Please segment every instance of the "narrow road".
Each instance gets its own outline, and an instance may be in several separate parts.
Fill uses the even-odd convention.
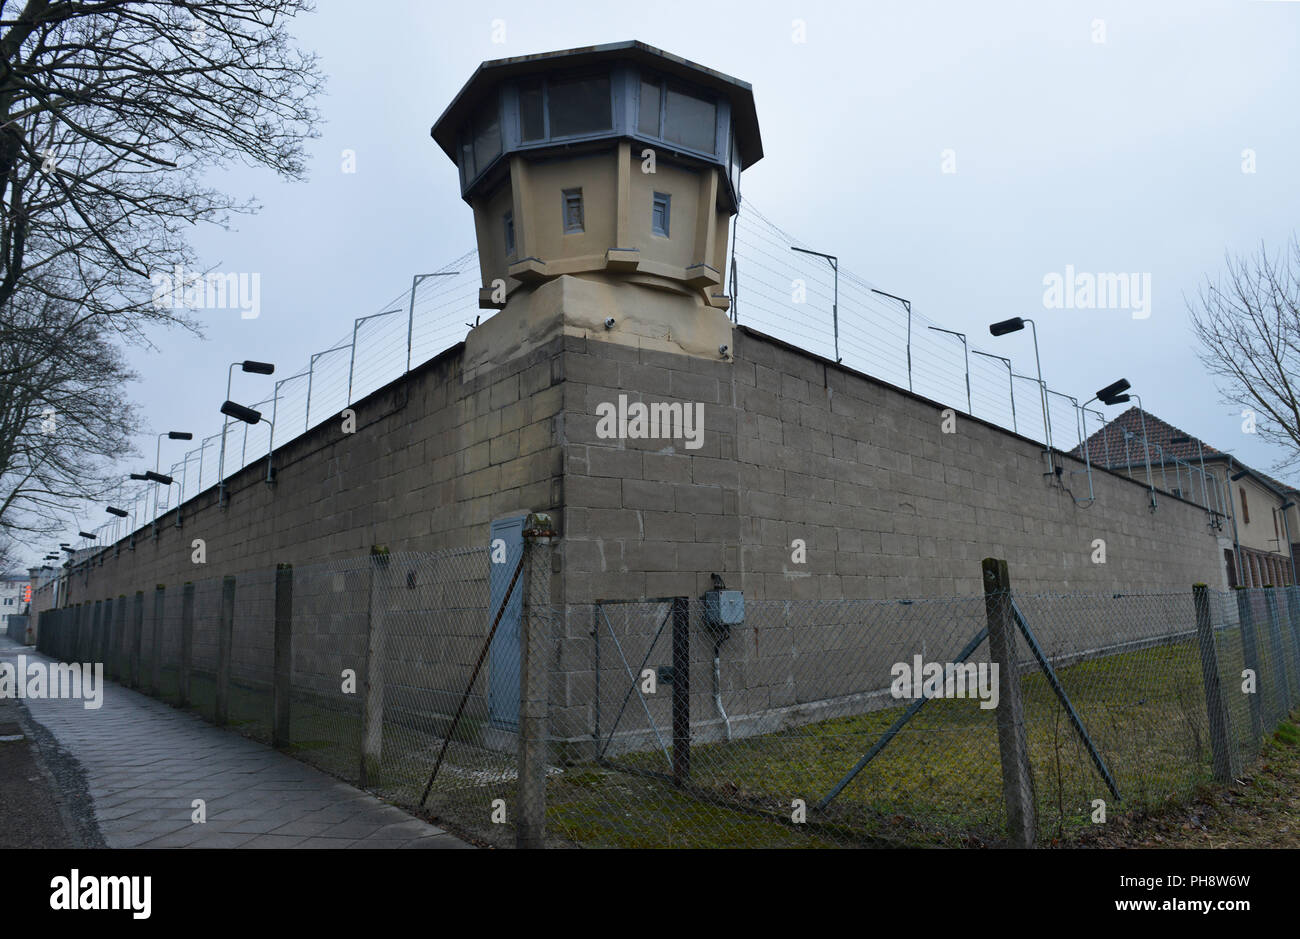
[[[20,778],[28,788],[51,783],[58,790],[66,837],[77,843],[115,848],[141,847],[442,848],[471,847],[450,834],[296,760],[143,695],[106,681],[100,709],[86,709],[81,700],[22,700],[33,740],[20,729],[4,732],[9,738],[22,733],[23,740],[0,743],[0,779]],[[0,831],[22,824],[25,833],[12,839],[26,845],[59,836],[54,817],[47,812],[25,819],[0,801]],[[21,653],[30,662],[53,663],[49,658],[0,636],[0,661],[14,664]],[[199,799],[206,820],[196,821]],[[15,701],[0,700],[0,707],[15,708]],[[21,722],[0,716],[10,728]],[[69,842],[56,840],[47,847],[63,846]]]

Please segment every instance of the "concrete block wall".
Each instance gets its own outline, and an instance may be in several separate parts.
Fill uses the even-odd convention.
[[[1153,514],[1143,485],[1094,467],[1092,503],[1082,462],[1058,454],[1061,477],[1049,476],[1040,444],[959,414],[955,433],[944,434],[942,411],[958,405],[926,400],[748,330],[737,330],[734,360],[718,362],[570,337],[564,350],[565,596],[569,604],[702,594],[716,572],[745,594],[750,615],[722,646],[721,681],[725,706],[740,733],[894,703],[882,696],[892,664],[919,654],[947,662],[982,625],[980,559],[1006,557],[1017,593],[1166,593],[1186,598],[1190,629],[1190,592],[1193,582],[1218,583],[1222,561],[1204,509],[1163,494]],[[682,440],[607,440],[597,435],[597,407],[622,395],[633,401],[704,403],[705,433],[699,449],[687,449]],[[1107,617],[1073,610],[1068,622],[1035,624],[1055,654],[1079,653],[1152,636],[1150,618],[1129,610]],[[574,673],[557,705],[563,727],[591,726],[597,669],[603,689],[627,687],[620,663],[602,654],[589,670]],[[711,696],[712,664],[706,657],[692,668],[692,711],[705,737],[722,733]],[[576,643],[591,625],[581,613],[567,618],[565,642]],[[661,638],[651,665],[670,662],[671,646]],[[1106,564],[1093,563],[1096,539],[1105,541]],[[807,544],[805,564],[792,558],[796,538]],[[930,597],[926,604],[855,603]]]
[[[278,562],[302,565],[367,555],[373,544],[385,544],[393,551],[424,551],[485,544],[491,520],[518,512],[557,510],[561,496],[561,452],[556,439],[563,397],[558,340],[466,381],[461,374],[463,343],[350,406],[356,413],[356,433],[345,434],[337,414],[274,452],[275,485],[265,484],[266,460],[258,460],[228,479],[229,505],[219,508],[214,485],[134,536],[123,540],[69,573],[61,606],[146,590],[150,595],[158,582],[177,589],[185,582],[257,570],[272,571]],[[51,588],[35,591],[32,606],[39,611],[52,605]],[[192,563],[194,539],[206,542],[206,564]]]

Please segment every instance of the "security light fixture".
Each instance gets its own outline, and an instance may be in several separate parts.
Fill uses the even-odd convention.
[[[110,506],[105,509],[108,513],[118,517],[125,518],[130,514],[127,511],[113,506]]]
[[[169,487],[173,482],[173,477],[152,471],[146,471],[145,477],[149,480]]]
[[[1054,467],[1054,463],[1051,418],[1046,386],[1042,376],[1041,359],[1038,346],[1035,320],[1021,317],[1014,317],[1009,319],[991,324],[989,328],[991,334],[995,337],[1022,330],[1027,323],[1031,327],[1044,423],[1046,449],[1045,454],[1048,458],[1049,464]]]
[[[1121,379],[1096,392],[1096,399],[1107,405],[1116,403],[1115,398],[1119,395],[1129,390],[1131,386],[1129,382],[1125,379]]]
[[[194,435],[190,432],[184,432],[172,431],[167,433],[168,439],[177,440],[192,440]]]
[[[989,330],[992,336],[1000,336],[1023,329],[1026,321],[1020,317],[1014,317],[990,325]]]
[[[1243,470],[1235,474],[1231,475],[1230,479],[1233,481],[1237,481],[1248,475],[1248,470]]]
[[[97,540],[97,535],[83,531],[79,531],[80,536],[89,540]]]
[[[71,554],[75,553],[75,549],[69,546],[62,546],[62,550],[63,550]]]
[[[1131,396],[1127,394],[1121,394],[1119,395],[1115,395],[1103,403],[1110,405],[1112,405],[1129,402],[1131,400]]]
[[[239,366],[243,372],[267,375],[273,374],[275,368],[274,364],[249,360],[245,360],[241,362],[231,363],[228,369],[228,374],[226,398],[228,403],[231,395],[234,367]],[[226,447],[226,431],[228,422],[224,421],[220,435],[221,442],[218,465],[218,506],[224,506],[226,501],[226,489],[224,467],[224,459]],[[203,464],[200,459],[200,475]]]
[[[263,419],[260,412],[251,408],[247,408],[232,401],[226,400],[219,409],[222,414],[250,424],[257,424]]]

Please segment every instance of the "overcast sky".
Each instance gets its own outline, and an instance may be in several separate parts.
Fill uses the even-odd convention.
[[[471,3],[319,1],[319,10],[294,26],[301,44],[320,53],[328,81],[321,138],[310,143],[310,179],[289,185],[265,173],[242,171],[222,177],[221,186],[263,202],[260,214],[235,220],[235,231],[198,230],[193,237],[205,266],[261,275],[261,314],[252,320],[234,311],[203,311],[206,340],[178,333],[155,336],[159,351],[131,355],[142,380],[132,390],[153,430],[217,431],[227,363],[242,358],[270,359],[284,378],[408,287],[412,273],[436,270],[474,247],[471,211],[459,198],[454,167],[428,136],[430,126],[480,61],[634,38],[743,79],[753,86],[766,156],[744,177],[744,199],[794,237],[838,256],[844,269],[911,300],[918,315],[969,335],[975,346],[1015,357],[1018,371],[1033,371],[1028,335],[991,340],[987,322],[1017,314],[1036,317],[1048,383],[1083,400],[1121,374],[1132,381],[1150,411],[1265,470],[1278,457],[1242,429],[1196,361],[1183,298],[1223,266],[1224,253],[1282,244],[1296,230],[1300,203],[1300,3],[1277,0],[1122,2],[673,3]],[[1044,276],[1074,271],[1150,274],[1150,316],[1137,320],[1129,310],[1044,309]],[[268,378],[237,375],[235,400],[254,400],[270,392]],[[140,437],[145,458],[123,462],[123,473],[153,462],[153,438]],[[343,172],[344,150],[355,150],[356,172]],[[1256,172],[1243,173],[1243,150],[1253,150]],[[176,443],[164,456],[164,470],[184,452]]]

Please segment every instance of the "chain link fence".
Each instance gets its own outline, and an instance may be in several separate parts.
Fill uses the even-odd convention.
[[[110,678],[287,752],[331,774],[429,818],[479,844],[513,846],[519,675],[518,624],[488,649],[493,570],[487,549],[472,548],[431,553],[375,555],[280,570],[263,568],[41,613],[38,650],[65,661],[103,661]],[[512,683],[515,695],[503,701],[500,689]]]
[[[39,622],[39,650],[66,661],[104,661],[110,677],[288,752],[480,844],[622,847],[802,847],[1001,844],[1009,832],[998,719],[1008,709],[988,638],[990,613],[987,596],[891,601],[746,601],[738,617],[696,597],[553,606],[550,557],[531,546],[499,556],[490,548],[364,557],[281,570],[264,569],[44,612]],[[1083,841],[1108,814],[1185,802],[1203,785],[1247,772],[1265,737],[1300,704],[1300,589],[1266,588],[1222,592],[1109,596],[1014,594],[1015,664],[1039,844]]]
[[[996,706],[997,679],[990,670],[985,597],[911,601],[746,601],[743,625],[720,631],[697,601],[677,601],[689,627],[689,736],[674,727],[674,697],[684,657],[674,654],[674,601],[598,604],[568,609],[557,635],[560,682],[552,697],[552,753],[564,770],[548,788],[551,833],[578,844],[632,847],[745,847],[923,845],[968,846],[1005,843],[1007,823]],[[1018,636],[1016,656],[1039,844],[1072,844],[1116,812],[1160,807],[1188,799],[1215,777],[1216,744],[1237,775],[1256,757],[1263,740],[1300,700],[1300,592],[1291,588],[1205,592],[1209,647],[1202,649],[1193,594],[1016,596],[1015,611],[1049,668],[1043,668],[1025,633]],[[927,686],[925,667],[964,665],[965,696],[960,679]],[[1212,668],[1224,723],[1211,727],[1205,668]]]

